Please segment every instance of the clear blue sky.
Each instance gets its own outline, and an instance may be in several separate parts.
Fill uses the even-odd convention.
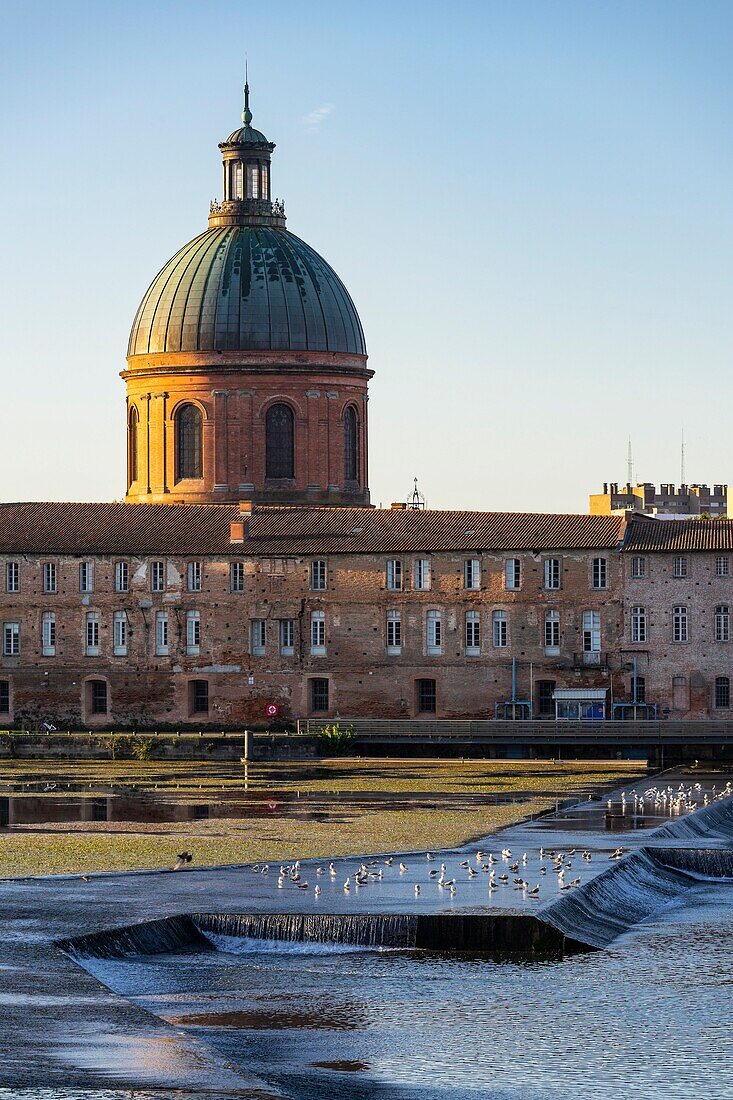
[[[481,0],[469,2],[159,2],[47,2],[3,2],[0,345],[4,399],[0,408],[2,499],[112,499],[124,493],[124,357],[130,324],[142,293],[167,258],[205,226],[209,200],[221,189],[218,142],[238,123],[244,54],[248,53],[254,123],[275,142],[273,192],[286,199],[289,227],[325,255],[346,282],[362,316],[374,375],[370,408],[372,497],[376,504],[406,497],[416,473],[432,507],[582,511],[603,480],[625,480],[626,437],[632,433],[638,478],[679,481],[679,435],[684,421],[688,480],[733,481],[728,408],[732,343],[733,5],[727,0]]]

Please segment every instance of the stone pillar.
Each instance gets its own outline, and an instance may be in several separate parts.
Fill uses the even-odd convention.
[[[310,389],[305,392],[306,401],[307,437],[308,453],[307,488],[309,492],[318,492],[323,486],[320,468],[321,464],[319,451],[320,445],[320,426],[319,421],[321,406],[321,392],[316,389]]]
[[[233,469],[238,469],[238,492],[252,493],[255,487],[253,476],[253,404],[254,390],[239,390],[238,395],[240,429],[239,436],[239,450],[237,464]]]
[[[327,425],[328,434],[327,455],[327,489],[329,493],[338,492],[343,478],[343,432],[338,430],[341,426],[339,414],[339,391],[327,391],[326,396],[328,400]]]
[[[211,392],[214,399],[214,419],[216,426],[216,432],[214,448],[214,492],[228,492],[229,486],[227,458],[228,443],[227,402],[229,391],[225,390],[215,390]]]

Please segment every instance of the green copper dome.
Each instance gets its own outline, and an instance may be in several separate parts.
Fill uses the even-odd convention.
[[[367,355],[359,316],[345,287],[330,265],[302,240],[285,229],[266,225],[228,225],[209,229],[193,239],[171,258],[152,282],[139,307],[131,331],[128,356],[169,352],[279,350]]]
[[[254,128],[250,124],[245,124],[230,135],[226,140],[226,144],[249,145],[263,145],[268,146],[271,144],[262,132]]]

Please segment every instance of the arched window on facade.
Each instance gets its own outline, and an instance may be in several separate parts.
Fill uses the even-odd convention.
[[[283,403],[276,403],[269,408],[266,415],[266,477],[273,479],[289,479],[294,477],[294,422],[293,413],[289,406]]]
[[[191,404],[185,404],[177,411],[175,419],[175,481],[186,479],[199,479],[203,477],[202,446],[202,415],[199,409]]]
[[[128,454],[128,482],[131,486],[138,478],[138,427],[139,419],[138,412],[135,406],[132,406],[129,415]]]
[[[344,415],[344,476],[346,482],[358,482],[358,424],[356,412],[352,406],[347,406]]]

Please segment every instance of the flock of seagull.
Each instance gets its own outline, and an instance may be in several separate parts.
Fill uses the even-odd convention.
[[[540,847],[538,852],[540,865],[538,871],[541,880],[533,885],[525,876],[530,857],[526,851],[516,859],[509,848],[504,848],[498,855],[478,849],[474,857],[461,860],[455,873],[449,873],[446,863],[441,861],[439,868],[427,867],[426,884],[415,883],[413,889],[416,898],[421,896],[424,885],[432,884],[454,898],[458,891],[459,881],[469,882],[483,874],[487,876],[489,894],[510,886],[522,893],[523,898],[537,900],[541,892],[542,877],[554,874],[559,890],[569,890],[580,885],[581,875],[568,879],[567,874],[577,861],[587,864],[592,861],[592,853],[586,849],[551,850]],[[408,874],[410,867],[403,861],[391,855],[384,859],[372,859],[362,863],[357,871],[348,874],[342,886],[344,894],[356,893],[368,885],[384,881],[391,872],[401,876]],[[311,888],[301,872],[301,862],[297,859],[293,864],[279,866],[277,881],[278,890],[293,887],[304,891]],[[333,883],[340,878],[339,867],[332,861],[327,865],[317,865],[313,870],[318,879],[327,876]],[[270,866],[266,864],[254,864],[250,871],[259,874],[269,874]],[[611,853],[609,859],[620,859],[626,850],[620,846]],[[427,851],[424,855],[427,863],[437,862],[437,856]],[[322,888],[318,881],[312,891],[316,899],[321,896]]]
[[[673,816],[695,812],[700,804],[704,807],[716,801],[731,797],[733,793],[733,783],[729,780],[725,787],[718,792],[716,783],[712,785],[710,792],[703,792],[702,786],[699,782],[693,785],[687,785],[681,781],[676,791],[671,785],[665,788],[651,787],[640,794],[634,789],[629,792],[628,799],[625,791],[621,792],[620,802],[623,814],[632,809],[634,816],[644,816],[647,807],[659,815],[667,814]],[[613,800],[609,799],[607,805],[609,811],[613,805]]]

